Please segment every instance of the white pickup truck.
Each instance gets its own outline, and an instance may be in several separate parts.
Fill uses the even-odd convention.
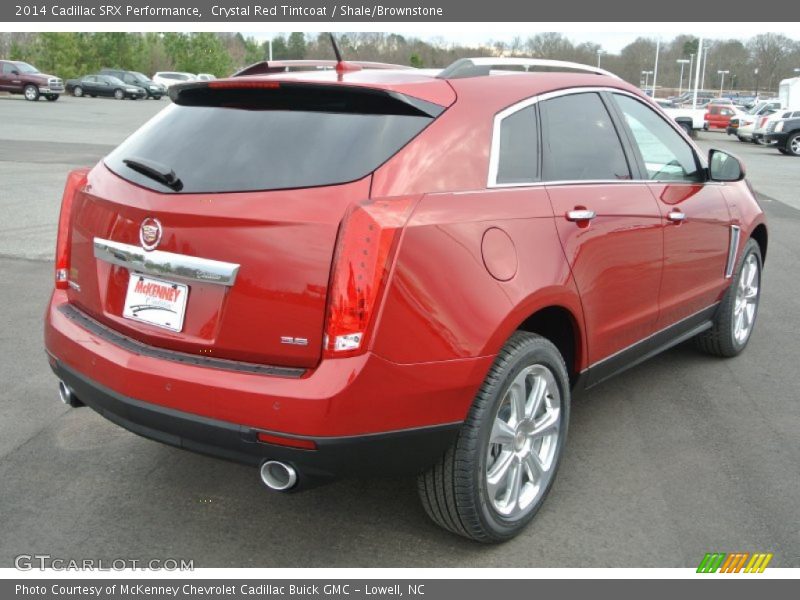
[[[690,108],[673,108],[665,107],[663,109],[665,113],[678,123],[688,135],[692,136],[694,131],[708,128],[705,119],[706,110],[703,108],[694,109]]]

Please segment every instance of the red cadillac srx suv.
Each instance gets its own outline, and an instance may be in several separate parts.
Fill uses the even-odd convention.
[[[168,444],[253,465],[269,489],[294,491],[350,474],[418,474],[419,495],[432,520],[450,531],[481,541],[502,541],[519,533],[543,504],[565,449],[571,396],[681,341],[695,338],[700,350],[727,358],[743,351],[754,327],[767,242],[765,219],[736,157],[714,149],[705,158],[676,124],[636,88],[600,68],[527,58],[459,60],[437,75],[347,62],[304,71],[263,63],[227,79],[171,87],[172,103],[95,166],[68,175],[58,230],[54,292],[46,315],[45,342],[63,402],[90,408],[130,431]]]

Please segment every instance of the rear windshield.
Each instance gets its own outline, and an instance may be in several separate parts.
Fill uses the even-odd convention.
[[[106,166],[120,176],[139,185],[161,192],[176,194],[176,190],[130,167],[124,162],[133,160],[157,165],[180,180],[179,193],[200,193],[269,190],[334,185],[363,178],[391,157],[434,119],[409,105],[398,109],[391,99],[378,102],[340,98],[334,102],[324,93],[318,93],[319,101],[286,97],[274,102],[270,98],[269,91],[257,93],[206,90],[201,96],[189,97],[185,105],[173,104],[165,109],[126,140],[105,159]]]

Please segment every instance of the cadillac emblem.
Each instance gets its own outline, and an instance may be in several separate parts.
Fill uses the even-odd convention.
[[[142,221],[140,228],[139,236],[142,247],[144,250],[149,251],[154,250],[160,243],[162,236],[162,227],[159,221],[154,218],[147,218]]]

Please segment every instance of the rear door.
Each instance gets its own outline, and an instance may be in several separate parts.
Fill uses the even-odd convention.
[[[539,103],[543,135],[542,149],[544,178],[555,215],[556,224],[563,247],[581,296],[589,344],[589,363],[597,363],[653,333],[658,313],[658,293],[663,259],[661,218],[658,207],[645,182],[635,181],[633,170],[603,98],[596,91],[556,96]]]
[[[613,94],[614,100],[622,116],[651,191],[660,208],[664,230],[664,268],[659,302],[661,307],[657,329],[662,329],[690,317],[715,303],[726,284],[725,271],[731,233],[728,209],[719,184],[706,181],[702,165],[693,148],[661,115],[638,99],[622,94]]]
[[[387,92],[338,86],[273,84],[262,88],[240,87],[229,88],[192,87],[111,153],[90,175],[88,188],[76,197],[73,222],[70,301],[100,322],[132,338],[151,345],[205,356],[292,367],[314,367],[321,355],[329,278],[340,223],[350,207],[370,199],[371,173],[430,123],[441,107]]]

